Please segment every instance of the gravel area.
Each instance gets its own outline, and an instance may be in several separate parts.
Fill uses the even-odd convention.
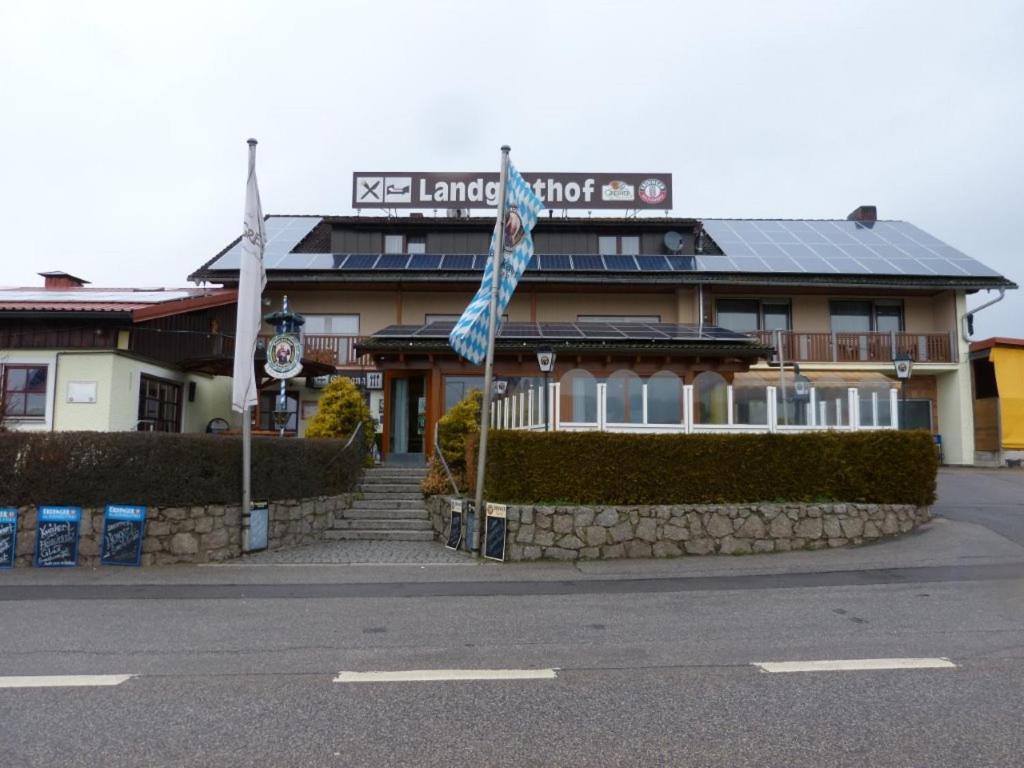
[[[373,541],[337,541],[257,553],[245,556],[236,562],[249,565],[268,564],[408,564],[438,563],[443,564],[473,564],[474,560],[464,552],[454,552],[436,542]]]

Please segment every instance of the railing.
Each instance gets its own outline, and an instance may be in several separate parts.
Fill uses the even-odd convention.
[[[949,363],[957,361],[955,340],[952,333],[866,332],[851,333],[843,332],[758,331],[750,334],[768,346],[776,346],[776,333],[781,333],[782,357],[787,362],[863,362],[890,363],[895,355],[908,354],[917,362]]]
[[[351,367],[374,368],[373,360],[371,355],[356,355],[356,344],[364,337],[332,334],[302,334],[304,350],[303,356],[340,367]],[[262,334],[260,338],[264,345],[270,340],[271,336]]]
[[[897,429],[899,417],[897,388],[863,391],[855,387],[819,389],[811,386],[806,394],[798,398],[791,388],[763,387],[764,399],[757,402],[763,409],[763,419],[753,423],[739,421],[734,386],[726,385],[717,418],[699,416],[708,403],[695,402],[693,385],[681,385],[678,419],[670,421],[651,419],[648,407],[648,384],[642,384],[640,417],[628,423],[615,422],[609,419],[607,383],[597,383],[593,398],[584,398],[587,407],[579,410],[595,412],[595,418],[587,420],[563,420],[561,382],[549,384],[546,398],[541,388],[517,392],[497,399],[491,413],[491,427],[497,429],[540,431],[592,431],[661,434],[670,433],[776,433],[833,430],[848,431]],[[754,388],[744,387],[746,394]]]

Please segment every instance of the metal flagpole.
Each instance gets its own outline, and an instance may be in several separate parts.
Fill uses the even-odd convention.
[[[482,402],[480,435],[474,509],[476,521],[471,546],[473,550],[482,553],[486,543],[483,534],[484,511],[483,506],[484,479],[489,428],[493,379],[493,363],[496,332],[498,319],[497,314],[498,298],[501,278],[505,236],[505,207],[510,147],[503,144],[501,161],[497,205],[497,234],[495,251],[492,262],[492,276],[488,330],[488,340],[485,363],[484,386]]]

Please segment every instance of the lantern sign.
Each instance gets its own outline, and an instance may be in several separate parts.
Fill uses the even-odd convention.
[[[287,297],[284,297],[282,309],[265,316],[265,321],[275,326],[276,335],[271,338],[267,346],[267,360],[264,369],[269,376],[282,380],[291,378],[300,374],[303,367],[301,361],[303,354],[303,346],[299,331],[306,321],[301,315],[288,309]]]
[[[273,336],[267,346],[267,361],[264,368],[268,375],[277,379],[286,379],[294,377],[301,373],[302,343],[298,334],[290,333],[284,333]]]

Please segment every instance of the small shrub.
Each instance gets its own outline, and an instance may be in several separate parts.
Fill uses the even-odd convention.
[[[480,418],[482,403],[482,392],[475,389],[469,392],[466,397],[450,409],[438,422],[438,438],[441,449],[456,484],[462,492],[473,491],[475,480],[475,467],[469,468],[467,460],[468,446],[474,445],[479,438]],[[451,485],[439,460],[435,456],[430,462],[427,475],[421,484],[421,488],[426,495],[452,493]]]
[[[368,453],[372,453],[375,435],[374,423],[368,406],[362,394],[350,378],[340,377],[330,382],[324,390],[318,404],[317,412],[306,428],[305,438],[345,438],[351,435],[360,422],[363,426],[363,439]]]

